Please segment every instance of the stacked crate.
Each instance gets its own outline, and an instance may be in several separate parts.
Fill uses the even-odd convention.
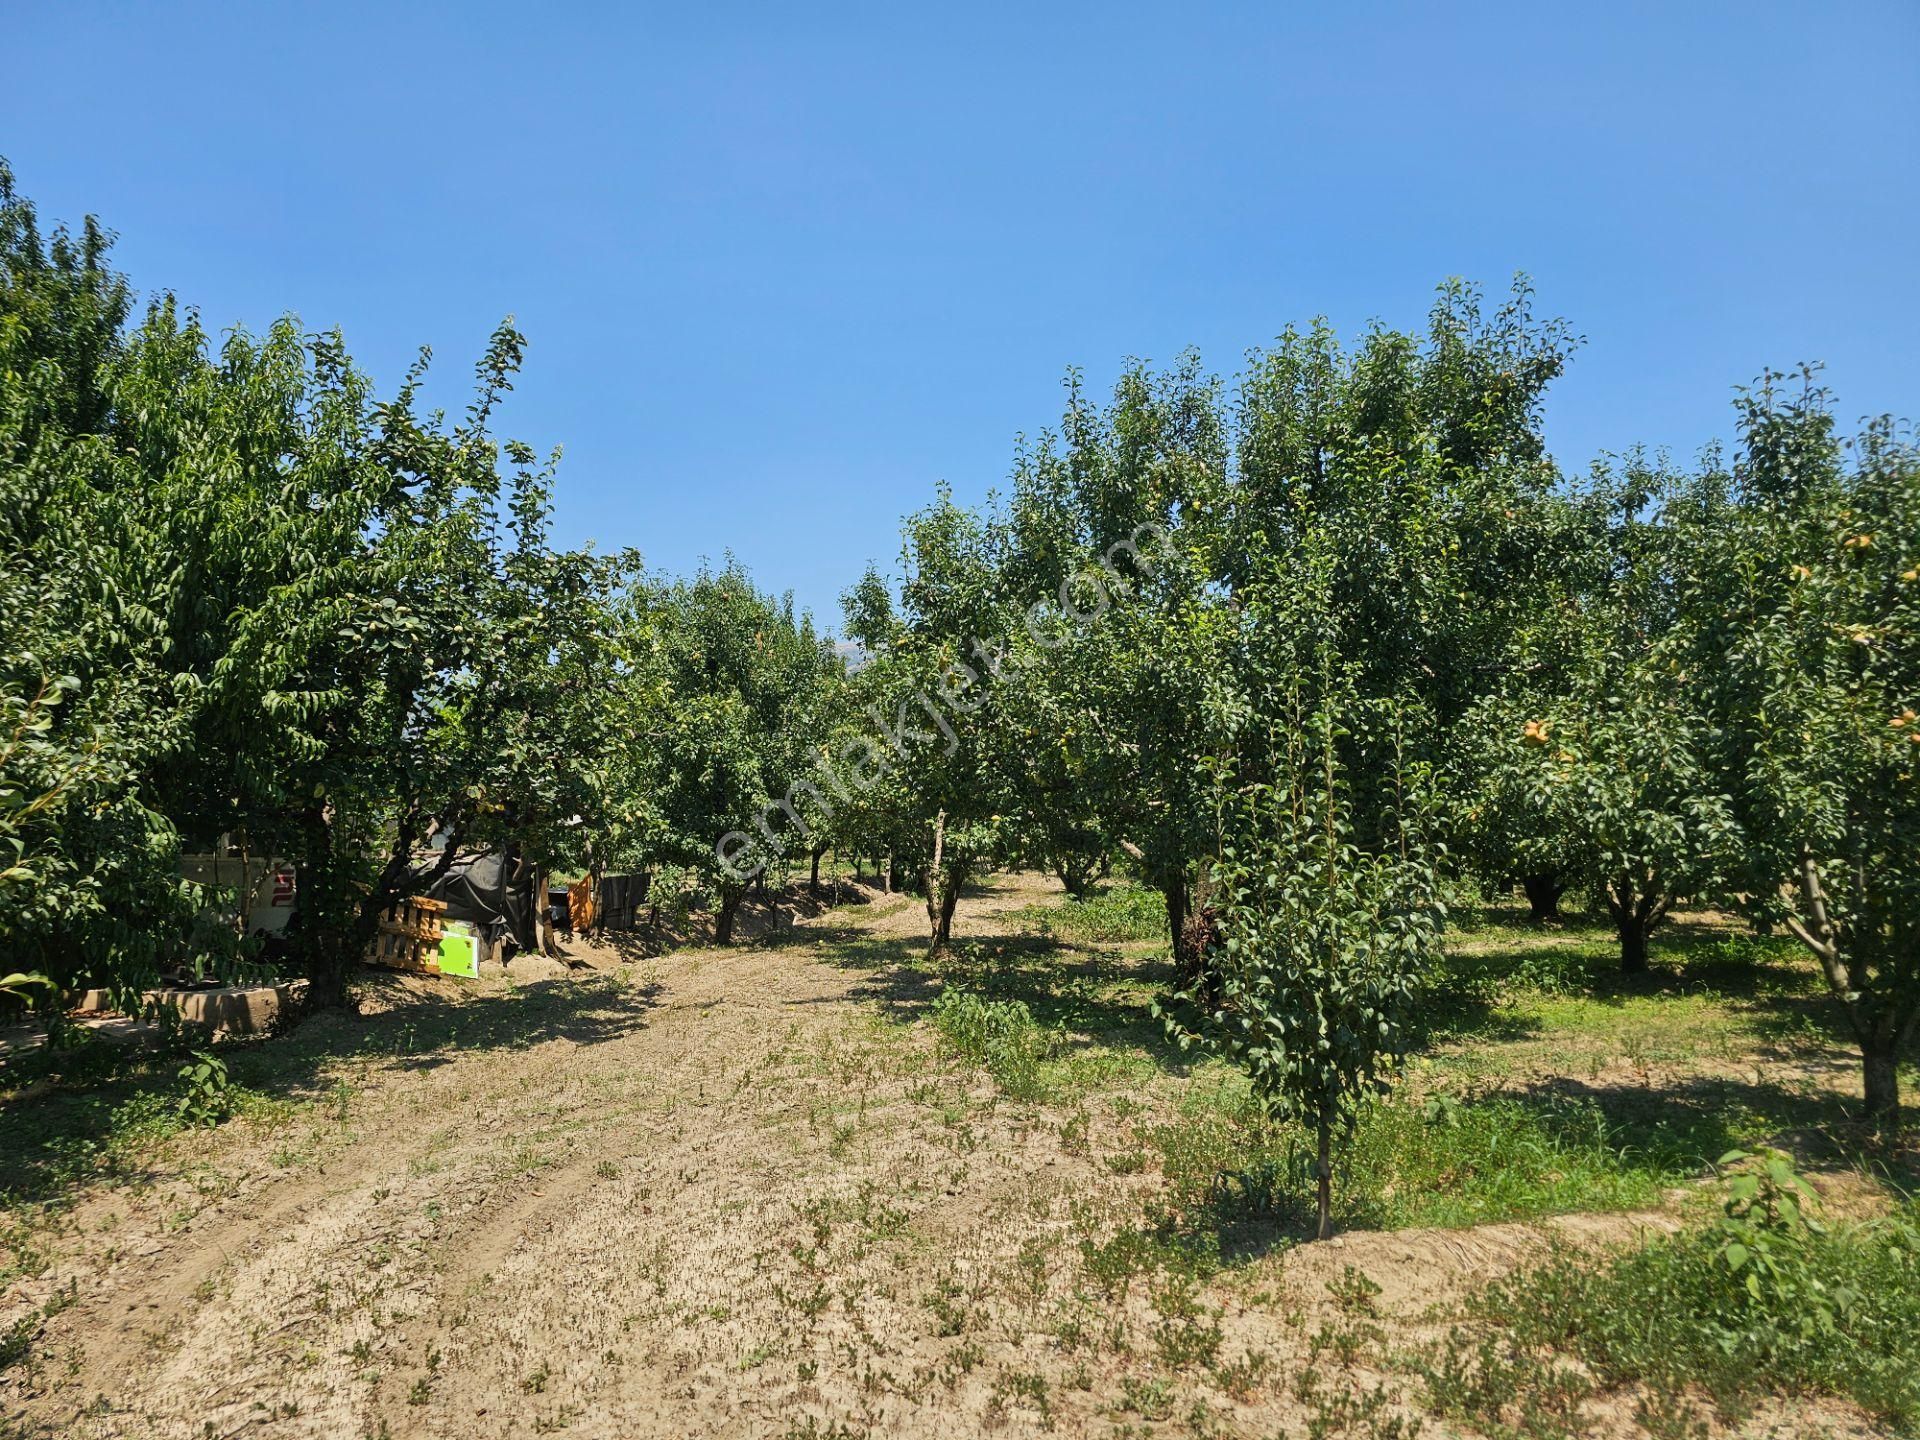
[[[412,896],[381,915],[377,934],[367,957],[369,963],[397,969],[437,972],[440,945],[444,935],[445,901]]]

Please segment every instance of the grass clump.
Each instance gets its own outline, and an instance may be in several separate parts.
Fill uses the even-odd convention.
[[[1655,1410],[1671,1410],[1692,1386],[1705,1391],[1726,1414],[1738,1417],[1758,1395],[1828,1395],[1847,1398],[1908,1434],[1920,1429],[1920,1212],[1911,1201],[1889,1217],[1827,1228],[1810,1214],[1812,1193],[1779,1151],[1727,1156],[1732,1169],[1719,1217],[1607,1259],[1562,1258],[1485,1289],[1469,1309],[1483,1330],[1477,1346],[1513,1365],[1516,1357],[1558,1354],[1575,1358],[1604,1386],[1645,1385]],[[1462,1368],[1443,1359],[1435,1370],[1443,1377]],[[1464,1388],[1456,1376],[1447,1386],[1456,1395]]]
[[[1631,1147],[1592,1101],[1569,1098],[1455,1100],[1437,1097],[1377,1099],[1363,1106],[1351,1144],[1353,1161],[1335,1185],[1337,1223],[1362,1228],[1452,1227],[1586,1211],[1628,1210],[1659,1205],[1663,1191],[1705,1168],[1682,1154]],[[1168,1208],[1182,1226],[1216,1234],[1225,1253],[1264,1246],[1275,1232],[1296,1232],[1307,1224],[1312,1202],[1314,1141],[1305,1128],[1264,1118],[1249,1098],[1229,1090],[1190,1104],[1178,1122],[1152,1128],[1147,1135],[1166,1175]]]
[[[1028,929],[1040,934],[1077,942],[1115,943],[1166,939],[1169,930],[1165,899],[1158,890],[1131,884],[1118,884],[1085,899],[1067,899],[1054,906],[1030,906],[1019,915]]]
[[[1019,1100],[1040,1100],[1047,1093],[1041,1066],[1057,1045],[1057,1036],[1038,1025],[1024,1001],[990,1000],[966,989],[947,989],[933,1003],[930,1015],[945,1051],[987,1069],[1005,1093]]]
[[[1657,1206],[1664,1190],[1699,1171],[1677,1154],[1632,1147],[1591,1099],[1556,1096],[1456,1100],[1438,1093],[1425,1099],[1380,1100],[1363,1112],[1354,1140],[1350,1175],[1342,1200],[1353,1222],[1370,1228],[1453,1227],[1581,1211],[1615,1211]]]

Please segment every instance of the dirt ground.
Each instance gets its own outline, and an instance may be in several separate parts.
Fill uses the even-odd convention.
[[[455,992],[451,982],[388,984],[365,1019],[317,1017],[290,1038],[319,1054],[305,1105],[170,1142],[142,1183],[90,1192],[40,1242],[53,1264],[6,1295],[4,1315],[52,1309],[33,1342],[36,1361],[0,1382],[0,1411],[20,1436],[58,1437],[577,1437],[1303,1434],[1312,1416],[1292,1378],[1313,1363],[1358,1395],[1381,1377],[1324,1357],[1315,1329],[1335,1315],[1327,1286],[1354,1265],[1380,1286],[1378,1323],[1407,1338],[1432,1328],[1428,1310],[1461,1287],[1561,1245],[1601,1243],[1669,1222],[1657,1216],[1582,1217],[1464,1231],[1349,1235],[1224,1272],[1198,1297],[1198,1326],[1219,1325],[1218,1363],[1199,1379],[1167,1371],[1169,1307],[1139,1285],[1115,1298],[1086,1292],[1072,1263],[1089,1215],[1134,1211],[1157,1177],[1103,1165],[1123,1121],[1099,1106],[1070,1138],[1047,1108],[997,1103],[990,1081],[940,1060],[925,1027],[894,1023],[924,998],[925,977],[901,967],[926,933],[918,902],[868,893],[867,901],[803,918],[777,943],[650,955],[587,943],[569,947],[577,968]],[[964,933],[987,934],[1051,886],[1031,876],[1002,878],[961,903]],[[1322,1434],[1387,1436],[1395,1407]],[[1801,1416],[1757,1415],[1749,1433],[1801,1434]],[[355,1043],[370,1025],[395,1039],[382,1053]],[[1095,1343],[1115,1323],[1131,1325],[1131,1347]]]

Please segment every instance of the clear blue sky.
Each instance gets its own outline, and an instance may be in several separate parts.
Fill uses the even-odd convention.
[[[141,288],[172,287],[219,328],[295,311],[309,327],[340,326],[361,361],[389,388],[418,344],[431,343],[450,403],[497,318],[512,311],[531,340],[530,364],[503,428],[539,446],[563,443],[560,538],[639,546],[655,566],[682,571],[731,547],[763,580],[837,623],[837,594],[870,559],[893,562],[899,517],[946,479],[968,500],[1005,478],[1015,434],[1051,423],[1069,362],[1103,384],[1127,354],[1164,360],[1191,343],[1224,375],[1289,321],[1420,323],[1437,281],[1458,273],[1499,289],[1519,269],[1588,340],[1549,408],[1550,442],[1568,465],[1639,440],[1687,454],[1729,428],[1728,395],[1762,366],[1824,359],[1846,415],[1920,409],[1920,5],[1161,5],[872,6],[28,4],[0,4],[0,147],[49,220],[95,212],[120,233],[119,260]]]

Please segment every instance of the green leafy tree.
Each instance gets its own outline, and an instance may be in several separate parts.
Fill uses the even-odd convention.
[[[1424,977],[1437,956],[1442,919],[1433,851],[1420,822],[1425,777],[1419,766],[1396,763],[1389,787],[1356,783],[1345,758],[1355,732],[1367,728],[1397,739],[1401,720],[1389,707],[1360,703],[1350,672],[1325,642],[1325,562],[1312,577],[1283,577],[1248,594],[1254,626],[1293,638],[1268,651],[1269,661],[1291,660],[1288,674],[1270,668],[1273,697],[1264,772],[1274,778],[1242,782],[1230,762],[1220,765],[1219,853],[1209,869],[1218,921],[1212,988],[1187,993],[1205,1011],[1205,1028],[1181,1035],[1222,1049],[1247,1071],[1255,1096],[1272,1115],[1300,1120],[1316,1138],[1318,1237],[1331,1236],[1332,1146],[1351,1130],[1365,1096],[1387,1087]]]
[[[1535,923],[1557,922],[1564,893],[1579,884],[1591,891],[1590,848],[1567,812],[1547,808],[1556,791],[1544,784],[1537,751],[1545,739],[1538,722],[1577,690],[1576,674],[1591,656],[1593,600],[1607,588],[1610,562],[1604,497],[1595,486],[1575,494],[1552,490],[1529,496],[1515,514],[1516,536],[1536,559],[1524,603],[1512,612],[1504,643],[1495,647],[1482,689],[1446,746],[1446,786],[1456,801],[1442,817],[1456,861],[1488,888],[1504,891],[1518,879]]]
[[[1866,1117],[1888,1129],[1899,1124],[1898,1066],[1920,1023],[1920,635],[1920,452],[1890,421],[1878,421],[1846,447],[1835,434],[1829,398],[1806,369],[1796,391],[1772,373],[1740,401],[1741,446],[1729,473],[1709,468],[1674,520],[1697,544],[1689,563],[1688,624],[1699,681],[1710,688],[1724,741],[1720,767],[1749,840],[1742,893],[1757,918],[1784,924],[1817,959],[1862,1053]]]
[[[902,558],[903,582],[889,641],[858,674],[878,792],[893,812],[894,853],[919,877],[926,897],[930,942],[935,949],[948,943],[958,899],[970,878],[1017,852],[1020,831],[1005,691],[1022,672],[1017,610],[1004,585],[1005,526],[997,515],[976,515],[954,504],[944,490],[932,506],[906,519]]]
[[[1446,778],[1452,804],[1440,819],[1458,858],[1503,881],[1518,871],[1548,904],[1568,881],[1522,805],[1485,803],[1481,723],[1472,713],[1485,697],[1551,687],[1559,604],[1570,585],[1583,584],[1581,519],[1560,496],[1560,477],[1545,449],[1540,411],[1547,386],[1560,374],[1577,340],[1561,322],[1537,320],[1524,279],[1491,311],[1476,288],[1455,281],[1441,288],[1424,335],[1374,328],[1348,351],[1325,324],[1285,332],[1274,346],[1253,356],[1236,400],[1234,481],[1215,520],[1216,574],[1235,594],[1277,560],[1291,564],[1310,545],[1326,557],[1328,641],[1353,671],[1356,694],[1403,716],[1398,738],[1408,754]],[[1366,732],[1344,740],[1345,760],[1357,776],[1387,774],[1394,766],[1382,733]],[[1262,714],[1265,659],[1252,644],[1236,684],[1251,715]],[[1265,728],[1254,724],[1246,731],[1256,747]]]
[[[509,445],[505,451],[516,468],[510,524],[494,569],[463,576],[475,634],[466,668],[456,677],[433,729],[455,779],[464,779],[464,802],[449,806],[446,841],[511,852],[531,865],[540,878],[557,869],[598,875],[637,820],[635,798],[615,781],[614,766],[618,761],[616,682],[630,663],[627,639],[618,622],[619,602],[640,574],[637,555],[555,550],[548,539],[552,462],[537,470],[524,447]]]
[[[335,336],[299,337],[284,323],[256,345],[237,335],[224,350],[223,367],[269,377],[274,403],[244,408],[247,424],[232,427],[228,490],[207,503],[243,506],[252,561],[227,568],[236,599],[195,701],[196,752],[220,759],[220,784],[247,833],[295,861],[299,908],[295,944],[317,1005],[346,1003],[349,970],[373,937],[381,915],[412,889],[425,842],[437,832],[449,838],[438,864],[449,865],[469,838],[485,838],[490,816],[503,814],[535,833],[554,818],[530,807],[554,760],[549,750],[516,746],[507,711],[539,612],[527,609],[526,567],[535,566],[545,481],[521,446],[507,445],[508,471],[488,423],[519,365],[524,341],[510,323],[500,327],[478,367],[475,399],[457,424],[416,410],[424,356],[391,402],[376,403]]]
[[[163,965],[180,958],[198,897],[178,876],[176,832],[141,781],[180,741],[179,707],[156,656],[155,596],[133,560],[151,545],[120,501],[134,464],[120,445],[113,400],[130,292],[107,262],[108,236],[90,219],[77,238],[60,229],[43,238],[33,207],[15,192],[11,172],[0,162],[0,935],[11,957],[69,989],[92,983],[130,996],[154,981]]]
[[[1551,591],[1554,611],[1532,633],[1498,689],[1474,708],[1458,748],[1475,783],[1467,829],[1485,845],[1497,835],[1511,869],[1585,887],[1615,923],[1624,973],[1647,970],[1649,938],[1680,898],[1717,893],[1743,845],[1733,808],[1714,766],[1715,731],[1704,696],[1680,647],[1677,602],[1680,552],[1662,515],[1674,482],[1635,460],[1617,475],[1602,469],[1581,504],[1588,520],[1573,582]]]
[[[1546,453],[1540,418],[1544,394],[1576,343],[1563,324],[1534,319],[1525,281],[1489,315],[1476,288],[1455,282],[1441,288],[1425,337],[1375,328],[1348,354],[1324,324],[1285,333],[1274,347],[1253,356],[1237,402],[1235,480],[1217,524],[1217,574],[1232,587],[1310,542],[1328,547],[1331,638],[1337,652],[1359,666],[1356,683],[1361,696],[1417,699],[1430,713],[1428,733],[1411,737],[1421,751],[1440,759],[1462,716],[1506,668],[1513,639],[1532,616],[1548,552],[1540,531],[1555,520],[1548,501],[1560,478]]]
[[[1715,792],[1703,717],[1670,670],[1652,663],[1615,667],[1602,660],[1576,676],[1576,690],[1552,701],[1519,706],[1497,701],[1482,710],[1486,745],[1500,754],[1492,767],[1493,805],[1514,801],[1530,822],[1514,841],[1513,857],[1533,874],[1572,876],[1603,904],[1617,931],[1623,973],[1647,970],[1649,938],[1681,897],[1714,893],[1739,846],[1738,833],[1726,797]]]
[[[1070,373],[1067,408],[1057,433],[1044,434],[1017,464],[1010,522],[1009,589],[1043,608],[1044,621],[1028,627],[1030,661],[1015,692],[1016,759],[1024,769],[1019,793],[1043,852],[1089,864],[1110,848],[1124,851],[1166,900],[1170,944],[1182,953],[1197,871],[1213,844],[1206,764],[1224,745],[1221,717],[1231,712],[1222,643],[1228,628],[1212,582],[1209,522],[1226,482],[1228,439],[1216,384],[1190,352],[1163,374],[1135,364],[1122,374],[1106,407],[1095,405]]]
[[[819,697],[844,666],[834,649],[790,603],[758,592],[743,568],[733,565],[655,591],[646,620],[649,649],[663,683],[659,705],[648,720],[649,779],[659,820],[653,852],[659,859],[699,876],[715,897],[715,941],[728,944],[746,888],[793,852],[807,853],[832,817],[830,793],[815,783],[819,745],[831,730]]]

